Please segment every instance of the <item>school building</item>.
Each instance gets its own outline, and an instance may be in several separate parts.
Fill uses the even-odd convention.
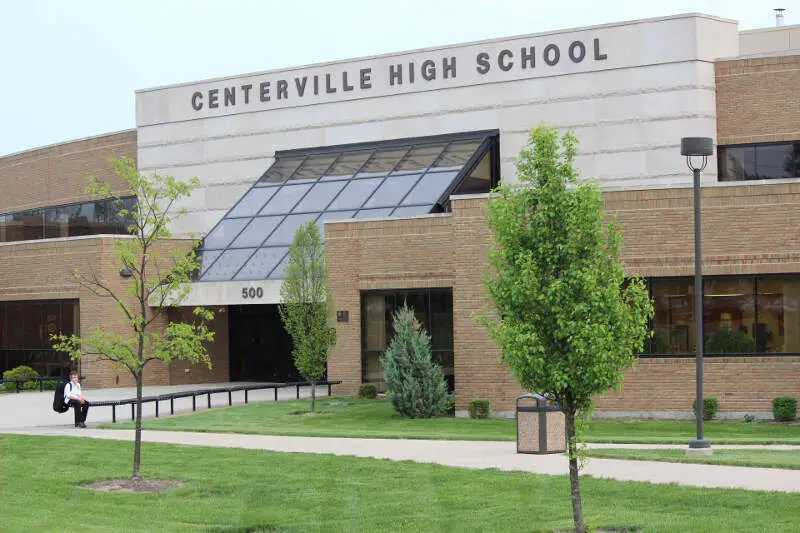
[[[430,334],[461,415],[472,398],[489,398],[496,414],[511,413],[520,390],[475,316],[487,311],[482,280],[486,272],[489,233],[482,209],[494,184],[516,181],[514,161],[531,128],[541,121],[573,130],[580,142],[577,164],[583,176],[598,181],[604,192],[606,208],[622,224],[625,271],[646,278],[655,304],[654,338],[634,368],[626,372],[623,390],[599,397],[597,412],[609,415],[690,416],[695,384],[694,345],[702,338],[706,350],[705,395],[718,398],[721,416],[769,415],[772,398],[800,391],[800,25],[740,31],[735,21],[699,14],[685,14],[432,48],[140,90],[136,94],[136,129],[0,156],[0,372],[25,363],[46,375],[62,373],[70,361],[49,346],[49,333],[83,333],[97,326],[124,332],[115,303],[78,286],[71,275],[76,268],[97,274],[109,287],[122,288],[128,281],[110,253],[124,230],[115,212],[137,200],[107,167],[107,157],[132,156],[141,172],[200,178],[201,185],[181,207],[188,212],[173,225],[176,247],[191,233],[202,235],[201,268],[183,307],[169,312],[177,320],[198,304],[215,311],[211,369],[182,362],[150,365],[146,384],[299,380],[276,308],[288,247],[297,226],[313,219],[323,231],[336,316],[337,342],[329,361],[327,378],[344,381],[333,392],[353,395],[362,382],[383,384],[379,357],[390,341],[392,310],[408,301]],[[713,137],[716,151],[702,175],[704,331],[694,329],[692,174],[680,152],[680,138],[688,136]],[[130,376],[88,353],[79,365],[88,387],[131,385]],[[110,181],[122,202],[94,201],[85,191],[90,174]]]

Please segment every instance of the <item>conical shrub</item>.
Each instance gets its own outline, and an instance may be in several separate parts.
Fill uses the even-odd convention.
[[[412,309],[405,305],[394,313],[393,320],[394,336],[381,361],[394,409],[402,416],[410,418],[429,418],[441,415],[445,411],[447,402],[447,385],[442,375],[441,366],[432,359],[430,337],[416,318]]]

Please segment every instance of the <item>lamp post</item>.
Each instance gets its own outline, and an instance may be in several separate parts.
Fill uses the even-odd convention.
[[[694,311],[695,315],[696,375],[696,420],[697,428],[696,439],[689,440],[689,448],[686,454],[699,455],[708,455],[712,453],[710,441],[704,438],[703,429],[703,294],[702,267],[701,234],[700,189],[700,173],[706,166],[708,156],[713,155],[713,142],[711,138],[701,137],[683,137],[681,141],[681,155],[685,156],[687,165],[693,173],[694,211],[695,269],[694,293],[695,299]]]

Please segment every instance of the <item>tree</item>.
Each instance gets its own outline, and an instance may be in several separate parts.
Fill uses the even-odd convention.
[[[91,353],[102,360],[107,360],[131,374],[136,384],[136,410],[134,455],[132,480],[140,480],[142,393],[144,368],[152,361],[159,360],[165,363],[178,359],[211,364],[205,345],[212,340],[215,334],[207,329],[206,322],[213,318],[213,313],[202,308],[193,309],[198,321],[190,323],[168,322],[162,326],[168,308],[179,305],[187,296],[192,275],[199,267],[193,249],[183,251],[169,245],[171,210],[175,203],[189,196],[199,182],[196,178],[187,183],[156,174],[146,176],[139,174],[132,158],[111,159],[111,166],[136,196],[136,205],[119,211],[118,216],[125,220],[130,237],[115,240],[113,254],[121,268],[131,275],[125,289],[121,290],[96,271],[88,273],[76,270],[74,274],[78,283],[96,295],[113,299],[124,317],[126,334],[105,331],[98,326],[81,337],[57,335],[51,337],[57,350],[68,352],[73,360],[80,359],[83,353]],[[92,178],[87,191],[98,198],[115,198],[109,186]]]
[[[447,386],[442,374],[441,367],[432,359],[430,337],[415,317],[413,309],[404,304],[402,308],[396,310],[393,317],[394,334],[390,345],[384,353],[381,361],[390,394],[390,399],[395,410],[402,416],[412,418],[429,418],[440,415],[446,410],[447,398]]]
[[[648,321],[654,313],[643,281],[634,277],[626,280],[620,259],[621,236],[615,221],[604,213],[602,195],[597,185],[578,181],[578,173],[573,167],[577,140],[569,131],[560,137],[554,128],[540,125],[533,129],[516,163],[519,186],[501,186],[491,197],[487,210],[487,220],[493,234],[490,256],[491,274],[486,281],[486,289],[498,315],[483,320],[491,337],[501,350],[501,359],[524,388],[539,393],[561,406],[565,415],[573,513],[576,531],[585,533],[578,477],[578,434],[575,423],[584,421],[592,407],[592,396],[620,386],[622,371],[634,363],[636,353],[640,353],[649,334]]]
[[[330,349],[336,342],[335,328],[330,325],[332,302],[327,290],[328,269],[326,264],[321,236],[318,227],[312,221],[298,227],[288,253],[288,261],[281,289],[282,302],[279,306],[279,312],[285,328],[292,338],[292,353],[295,366],[302,376],[312,384],[312,408],[310,412],[315,413],[316,395],[316,382],[320,380],[325,372]]]

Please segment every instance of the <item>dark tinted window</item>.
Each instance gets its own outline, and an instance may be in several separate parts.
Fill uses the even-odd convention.
[[[800,143],[771,143],[767,144],[732,146],[719,147],[719,181],[741,181],[759,179],[775,179],[800,177]]]

